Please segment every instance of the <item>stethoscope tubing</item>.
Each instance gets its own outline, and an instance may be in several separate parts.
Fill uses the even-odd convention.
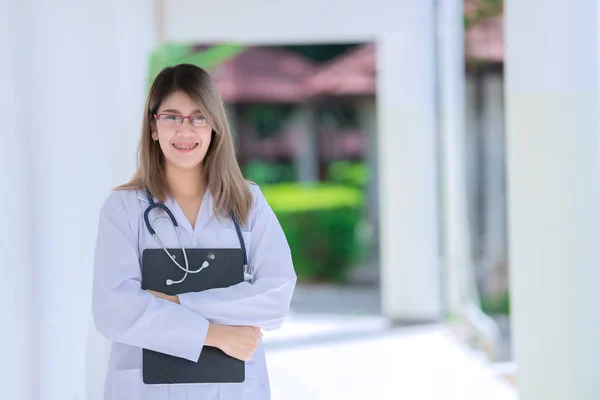
[[[182,282],[186,279],[188,274],[195,274],[200,272],[207,266],[203,264],[198,270],[190,270],[187,255],[177,220],[167,206],[161,203],[155,202],[149,190],[146,188],[146,193],[149,203],[149,205],[144,212],[144,221],[148,230],[160,246],[169,257],[175,265],[185,273],[183,278],[178,281],[167,280],[167,285],[177,284]],[[171,220],[178,238],[184,258],[185,267],[182,266],[176,261],[175,256],[168,251],[152,227],[149,218],[149,212],[155,208],[159,208],[165,211]],[[244,281],[251,282],[253,277],[252,272],[248,265],[247,255],[241,230],[238,220],[233,211],[231,211],[230,214],[235,226],[241,244],[243,256],[243,265]]]

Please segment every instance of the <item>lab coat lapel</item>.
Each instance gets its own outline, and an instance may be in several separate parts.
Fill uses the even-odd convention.
[[[199,230],[203,229],[212,217],[214,213],[214,198],[209,188],[207,188],[203,197],[202,203],[199,212],[196,224],[195,230]]]
[[[193,232],[192,226],[187,218],[184,213],[182,209],[174,198],[168,197],[166,201],[165,200],[165,205],[170,209],[178,223],[181,229],[185,229],[189,232]]]

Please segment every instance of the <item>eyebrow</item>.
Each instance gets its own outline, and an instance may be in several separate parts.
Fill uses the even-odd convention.
[[[184,115],[179,110],[173,109],[167,109],[159,112],[156,114],[163,113],[172,113],[180,115]],[[190,115],[194,115],[198,114],[202,115],[202,112],[199,110],[197,109],[193,111],[192,112]]]

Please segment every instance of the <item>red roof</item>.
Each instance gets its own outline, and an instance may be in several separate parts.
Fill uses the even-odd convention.
[[[315,67],[308,59],[293,52],[284,49],[263,47],[250,47],[239,54],[226,61],[215,70],[212,75],[224,101],[229,102],[299,102],[305,100],[308,95],[304,82],[308,76],[314,73]]]
[[[475,24],[468,29],[465,35],[465,52],[467,58],[484,61],[495,62],[501,63],[504,59],[504,24],[502,15],[484,20]]]
[[[376,47],[372,42],[352,49],[331,61],[323,66],[313,75],[308,78],[306,82],[308,89],[313,95],[371,95],[375,93],[376,89]]]
[[[369,43],[352,49],[321,66],[317,66],[306,58],[292,51],[273,47],[250,47],[218,67],[212,75],[225,102],[303,102],[310,96],[329,95],[373,95],[376,91],[376,73],[377,65],[375,44]],[[501,63],[504,58],[503,16],[498,16],[481,21],[470,27],[465,34],[465,57],[469,59]]]

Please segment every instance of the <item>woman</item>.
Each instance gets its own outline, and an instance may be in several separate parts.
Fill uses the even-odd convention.
[[[221,99],[209,75],[201,68],[186,64],[164,69],[156,78],[150,90],[145,107],[137,170],[132,180],[111,193],[101,209],[95,259],[93,291],[93,313],[97,330],[113,343],[104,393],[106,400],[169,399],[211,400],[270,399],[270,391],[261,332],[279,328],[288,311],[296,280],[288,244],[278,221],[258,187],[245,181],[235,158],[232,138]],[[141,289],[142,252],[149,248],[160,248],[159,240],[165,248],[238,248],[242,245],[233,218],[239,222],[253,280],[220,289],[212,289],[173,296]],[[206,346],[217,347],[233,358],[245,361],[245,382],[217,384],[212,383],[147,385],[142,378],[142,348],[196,362]],[[156,208],[149,212],[148,221],[160,239],[153,237],[144,220],[144,213],[152,201],[163,203],[172,213],[179,226],[179,235],[167,213]]]

